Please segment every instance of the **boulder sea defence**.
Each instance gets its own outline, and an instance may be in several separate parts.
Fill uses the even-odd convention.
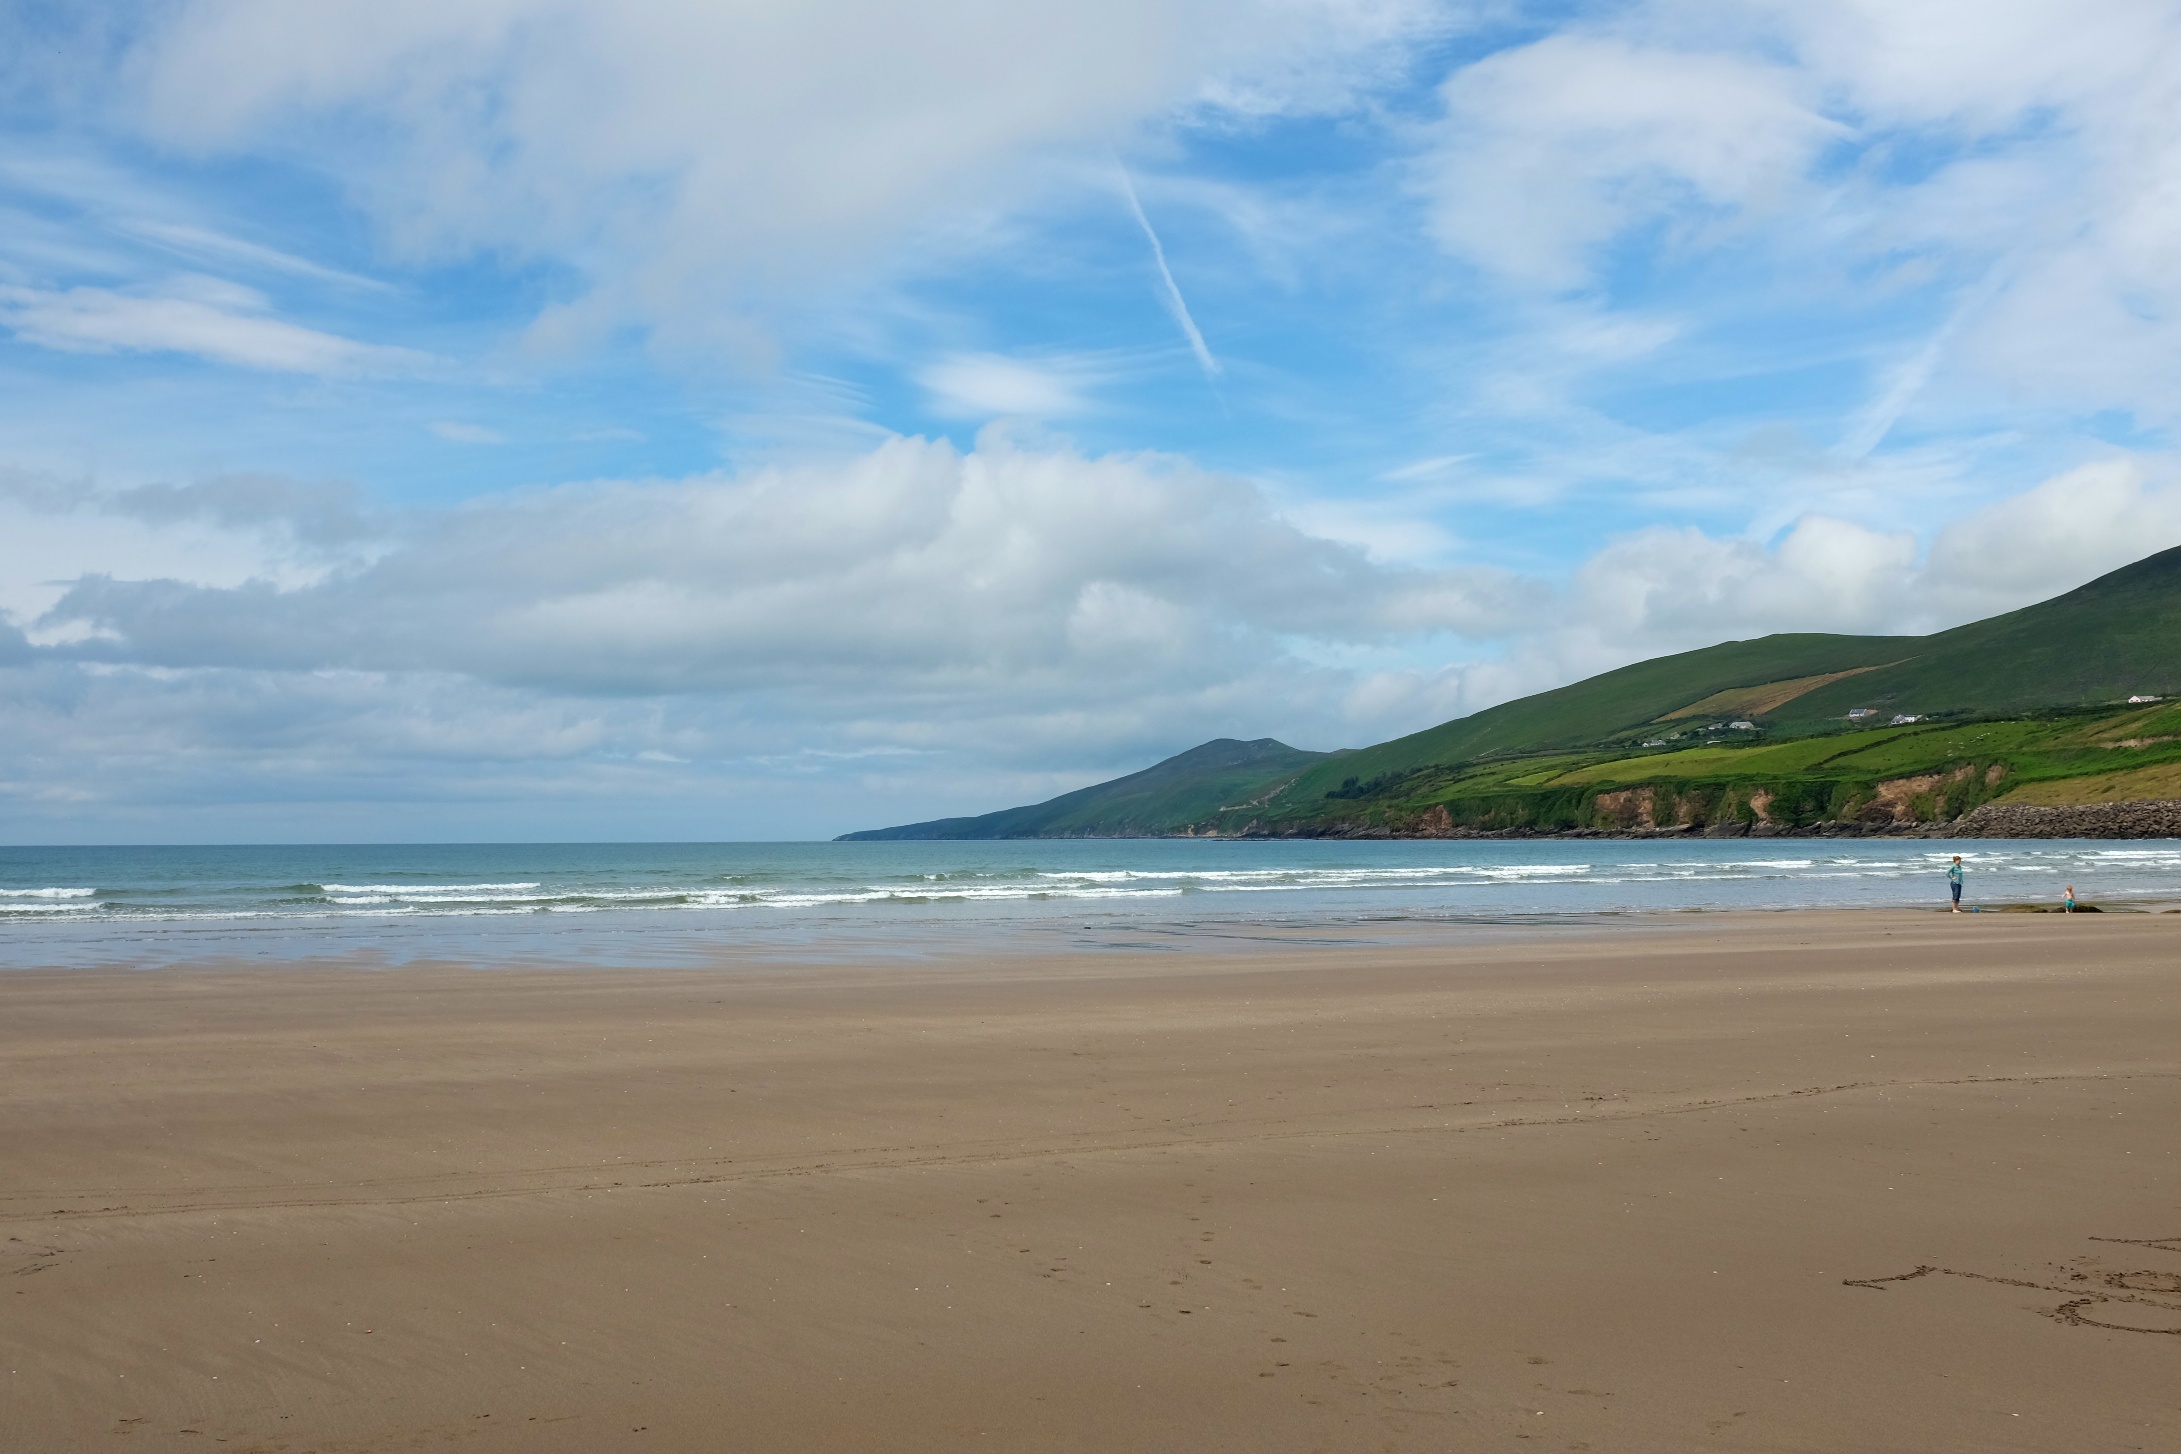
[[[2181,798],[2072,805],[2011,805],[2000,801],[1983,804],[1945,826],[1945,836],[1964,838],[2181,838]]]

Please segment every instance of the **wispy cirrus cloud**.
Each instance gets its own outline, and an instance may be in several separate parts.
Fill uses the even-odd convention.
[[[436,370],[440,362],[424,351],[398,346],[366,343],[270,317],[268,300],[251,290],[210,280],[184,279],[163,292],[125,292],[96,287],[53,289],[0,285],[0,325],[23,341],[47,348],[76,353],[134,352],[183,354],[226,366],[327,377],[415,376]]]
[[[1022,10],[958,0],[906,7],[870,0],[819,10],[661,0],[598,6],[547,0],[461,0],[425,7],[328,0],[305,14],[270,0],[177,5],[136,41],[130,63],[140,124],[170,145],[206,150],[248,149],[299,125],[339,156],[356,198],[410,252],[445,255],[483,248],[580,261],[588,289],[546,311],[549,333],[587,336],[634,322],[675,338],[742,335],[755,306],[751,283],[798,284],[869,256],[937,204],[975,209],[1026,186],[1037,160],[1092,145],[1178,107],[1240,108],[1261,116],[1350,106],[1376,55],[1444,25],[1442,8],[1423,0],[1065,0]],[[342,116],[372,116],[372,127],[340,126]]]
[[[2181,353],[2181,287],[2167,261],[2181,206],[2181,15],[2154,0],[2128,0],[2090,12],[2055,0],[2018,0],[1992,8],[1942,0],[1896,4],[1839,1],[1752,7],[1654,2],[1578,15],[1552,33],[1460,66],[1438,88],[1444,107],[1413,172],[1442,247],[1518,286],[1595,296],[1704,277],[1713,293],[1689,304],[1714,329],[1723,304],[1746,311],[1843,307],[1870,312],[1872,394],[1844,435],[1848,458],[1868,453],[1897,419],[1921,406],[1954,417],[2000,388],[2058,410],[2120,406],[2172,421],[2177,401],[2143,376],[2151,360]]]
[[[123,216],[114,221],[116,229],[183,256],[240,267],[245,270],[269,272],[313,282],[330,284],[339,289],[384,295],[395,291],[392,284],[195,224],[155,217]]]

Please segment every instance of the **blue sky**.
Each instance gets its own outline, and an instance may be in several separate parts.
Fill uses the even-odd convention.
[[[0,836],[13,840],[800,837],[1044,797],[1223,734],[1360,745],[1648,655],[1771,630],[1923,631],[2037,600],[2181,538],[2171,456],[2181,296],[2181,6],[1989,3],[1446,5],[1414,0],[934,0],[927,5],[545,0],[170,0],[0,12]]]

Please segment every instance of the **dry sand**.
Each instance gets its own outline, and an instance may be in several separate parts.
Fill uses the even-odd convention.
[[[1464,944],[968,961],[947,968],[742,966],[676,972],[312,968],[0,975],[0,1448],[7,1450],[899,1450],[2166,1450],[2181,1437],[2181,916],[1777,914],[1514,931]]]

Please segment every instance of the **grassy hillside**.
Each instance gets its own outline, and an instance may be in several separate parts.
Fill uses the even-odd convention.
[[[1637,664],[1481,712],[1320,765],[1297,782],[1288,796],[1303,801],[1338,790],[1349,776],[1366,785],[1417,769],[1548,750],[1639,742],[1731,720],[1754,720],[1770,737],[1840,730],[1852,709],[1872,709],[1881,721],[1899,715],[1987,718],[2121,701],[2134,694],[2181,697],[2181,547],[2147,558],[2045,603],[1925,637],[1786,634],[1728,643]]]
[[[1897,661],[1913,653],[1920,638],[1801,634],[1734,642],[1642,662],[1564,687],[1518,700],[1345,756],[1338,764],[1321,764],[1296,784],[1294,796],[1306,797],[1337,789],[1348,776],[1366,782],[1429,765],[1441,765],[1564,747],[1585,747],[1618,738],[1642,735],[1649,726],[1688,706],[1736,688],[1755,687],[1796,678],[1816,678]],[[1687,719],[1681,727],[1701,726],[1699,719]]]
[[[1229,810],[1246,814],[1251,806],[1331,754],[1303,751],[1269,738],[1247,741],[1216,739],[1129,776],[1069,793],[1038,805],[843,835],[842,842],[899,839],[989,839],[1030,837],[1161,836],[1186,831],[1199,822],[1218,825]]]
[[[2181,706],[2122,707],[2131,694],[2181,699],[2181,548],[2157,554],[2047,602],[1929,636],[1776,635],[1652,659],[1355,752],[1314,755],[1272,741],[1211,743],[1139,773],[1037,806],[850,837],[992,837],[1194,833],[1280,835],[1726,828],[1810,829],[1818,825],[1901,826],[1953,818],[1988,800],[2075,804],[2181,792]]]
[[[2181,548],[2157,554],[2052,600],[1921,639],[1920,649],[1900,664],[1812,692],[1782,711],[1782,723],[1835,720],[1853,706],[1871,705],[1902,713],[2001,715],[2064,706],[2120,701],[2134,694],[2181,695]]]

